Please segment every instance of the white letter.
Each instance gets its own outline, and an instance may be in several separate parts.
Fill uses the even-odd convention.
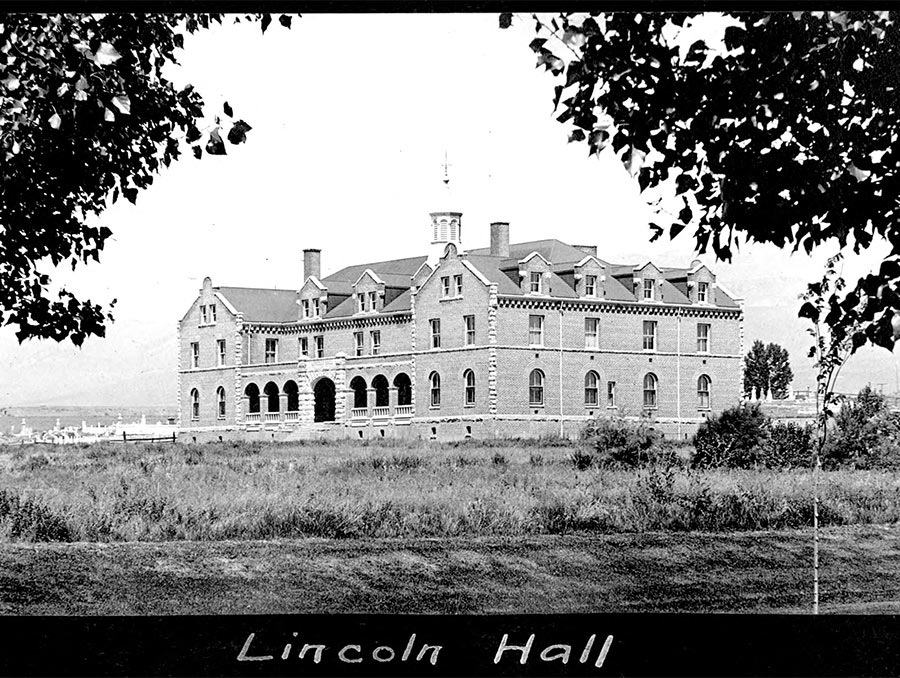
[[[373,652],[373,659],[380,662],[388,662],[393,660],[395,656],[395,653],[393,649],[387,646],[378,646]],[[383,659],[379,657],[379,650],[387,650],[390,654],[389,658]]]
[[[414,632],[410,637],[410,638],[402,656],[400,661],[407,661],[413,649],[416,636]]]
[[[613,639],[613,635],[608,635],[606,639],[599,655],[594,665],[598,668],[602,667],[611,646]]]
[[[252,643],[256,633],[250,633],[244,645],[237,658],[237,661],[264,661],[273,659],[273,655],[257,656],[248,656],[247,653]]]
[[[590,651],[595,641],[596,634],[592,634],[589,639],[580,657],[580,662],[585,664],[588,660]]]
[[[520,663],[524,665],[527,661],[533,642],[535,638],[535,634],[531,634],[525,646],[517,646],[507,645],[508,638],[508,634],[504,634],[495,656],[494,661],[495,664],[499,663],[503,652],[507,650],[518,650],[522,652]]]
[[[314,663],[320,663],[322,655],[322,653],[327,646],[321,645],[315,645],[305,644],[297,656],[301,659],[303,659],[308,650],[315,647],[314,659]]]
[[[552,661],[561,658],[563,665],[567,663],[569,659],[571,650],[571,646],[563,644],[549,646],[543,650],[540,656],[540,659],[546,661]],[[561,652],[551,655],[550,651],[556,648],[562,648]]]
[[[436,646],[424,645],[420,651],[417,656],[417,661],[421,661],[427,650],[431,650],[431,656],[429,661],[432,665],[436,665],[437,660],[439,651],[442,649],[442,646]]]
[[[354,649],[358,652],[361,652],[361,647],[358,645],[347,645],[340,650],[338,656],[340,660],[346,663],[362,663],[362,657],[355,659],[350,659],[346,657],[346,651],[350,649]]]

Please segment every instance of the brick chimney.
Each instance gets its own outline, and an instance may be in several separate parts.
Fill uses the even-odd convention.
[[[490,224],[490,252],[492,256],[496,256],[508,258],[510,256],[509,239],[509,222],[494,222]]]
[[[304,265],[303,270],[304,280],[312,276],[321,279],[321,249],[303,249],[304,259]]]

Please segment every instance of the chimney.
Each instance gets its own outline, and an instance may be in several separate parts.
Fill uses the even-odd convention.
[[[510,256],[509,242],[509,222],[493,222],[490,226],[490,252],[492,256],[497,256],[507,258]]]
[[[303,249],[304,259],[304,265],[303,270],[304,280],[312,276],[320,279],[321,275],[321,271],[320,267],[321,263],[321,249]]]

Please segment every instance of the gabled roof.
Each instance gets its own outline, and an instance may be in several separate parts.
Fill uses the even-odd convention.
[[[406,283],[408,287],[409,279],[427,259],[426,255],[408,258],[361,264],[346,267],[324,278],[323,282],[330,288],[331,281],[345,281],[353,284],[365,270],[370,269],[387,281],[386,276],[395,275],[399,277],[406,276]]]
[[[385,281],[379,277],[372,269],[368,268],[362,272],[354,283],[354,286],[357,286],[362,279],[367,275],[373,279],[376,284],[385,284]]]
[[[527,255],[523,258],[518,261],[519,264],[524,264],[531,260],[532,258],[537,257],[541,259],[544,263],[549,265],[551,261],[549,261],[537,251],[533,251]]]
[[[579,261],[585,256],[586,252],[556,239],[541,240],[509,244],[509,258],[519,260],[533,252],[537,252],[546,260],[555,264]],[[490,256],[490,247],[467,250],[469,255]]]
[[[244,320],[250,322],[293,322],[298,321],[297,292],[293,290],[286,290],[237,287],[214,287],[238,312],[243,314]]]

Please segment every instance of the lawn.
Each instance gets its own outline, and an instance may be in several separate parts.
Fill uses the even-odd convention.
[[[375,444],[328,443],[21,447],[0,448],[0,612],[11,614],[106,614],[360,612],[806,611],[810,608],[812,477],[807,471],[695,471],[679,466],[615,472],[574,458],[575,448],[550,441],[418,445],[386,441]],[[900,612],[900,532],[893,527],[900,518],[900,478],[890,472],[848,471],[823,472],[821,486],[823,612]]]

